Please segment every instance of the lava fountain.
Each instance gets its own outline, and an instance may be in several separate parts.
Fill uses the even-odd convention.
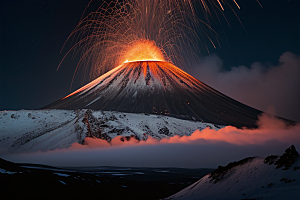
[[[213,18],[219,19],[218,14],[222,15],[228,22],[223,12],[227,7],[236,14],[234,8],[240,8],[239,4],[234,0],[199,0],[197,1],[185,0],[109,0],[99,1],[91,0],[87,6],[78,24],[71,33],[63,47],[72,44],[62,61],[72,52],[75,54],[81,52],[80,59],[74,73],[73,80],[79,70],[83,70],[83,78],[90,73],[89,79],[93,80],[108,71],[124,62],[124,52],[128,54],[128,50],[141,41],[155,41],[155,45],[162,51],[165,60],[174,63],[181,68],[194,66],[199,63],[198,56],[201,48],[205,49],[209,51],[208,45],[203,40],[204,37],[215,49],[220,40],[218,35],[211,26],[210,19]],[[198,4],[197,8],[202,8],[198,14],[194,8]],[[202,21],[198,16],[206,18]]]
[[[141,61],[165,61],[166,59],[166,55],[164,51],[158,47],[156,45],[154,41],[144,40],[141,40],[133,42],[132,46],[125,49],[120,60],[120,64],[128,62]]]

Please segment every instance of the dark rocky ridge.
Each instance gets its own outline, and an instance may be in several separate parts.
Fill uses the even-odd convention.
[[[293,164],[299,156],[299,154],[296,150],[295,146],[291,145],[290,147],[285,150],[285,151],[280,157],[276,155],[272,155],[268,156],[264,159],[264,163],[266,164],[273,165],[271,164],[277,165],[276,169],[284,167],[283,170],[288,170]],[[248,157],[238,161],[231,162],[226,166],[218,166],[218,168],[210,174],[211,182],[216,183],[223,179],[226,175],[228,173],[234,169],[235,167],[240,166],[252,161],[255,157]],[[300,167],[296,166],[295,165],[294,170],[298,170],[299,168]]]
[[[171,64],[166,62],[158,61],[142,61],[138,62],[132,62],[126,63],[108,72],[92,82],[64,98],[57,101],[43,108],[46,109],[86,109],[127,112],[132,113],[144,113],[166,115],[177,118],[202,121],[222,125],[232,125],[238,127],[247,127],[251,128],[256,127],[256,122],[259,116],[262,112],[241,103],[217,91]]]
[[[290,147],[285,150],[285,151],[280,157],[276,155],[272,155],[265,158],[264,163],[267,164],[272,165],[272,164],[276,165],[276,169],[284,167],[283,168],[283,170],[288,170],[296,160],[297,159],[299,158],[299,154],[296,149],[294,145],[291,145]],[[299,169],[297,168],[299,167],[295,167],[295,170]]]

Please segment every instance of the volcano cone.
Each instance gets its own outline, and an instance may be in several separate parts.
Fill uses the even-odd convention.
[[[241,103],[219,92],[193,77],[170,63],[161,61],[138,61],[125,63],[115,68],[62,99],[45,107],[45,109],[81,109],[108,110],[133,113],[142,113],[166,115],[183,119],[197,120],[222,125],[233,125],[237,127],[255,127],[258,115],[262,112]]]

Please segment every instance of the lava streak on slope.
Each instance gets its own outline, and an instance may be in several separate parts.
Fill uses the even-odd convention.
[[[170,63],[162,61],[135,61],[133,62],[126,62],[103,75],[90,83],[64,98],[43,108],[66,109],[83,109],[106,110],[134,113],[142,113],[166,115],[183,119],[196,120],[222,125],[232,125],[238,127],[256,127],[257,116],[262,112],[238,102],[215,90]]]

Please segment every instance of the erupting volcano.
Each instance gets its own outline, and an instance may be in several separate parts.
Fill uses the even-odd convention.
[[[67,41],[73,38],[76,42],[67,53],[83,51],[81,57],[74,74],[78,71],[79,66],[84,65],[84,70],[91,69],[90,77],[95,80],[60,100],[45,107],[47,109],[87,109],[165,115],[185,119],[194,120],[223,125],[233,125],[237,127],[255,127],[258,117],[262,112],[238,102],[208,86],[170,63],[180,66],[186,48],[193,48],[198,44],[194,40],[196,23],[194,10],[190,1],[154,1],[144,0],[142,1],[120,1],[104,4],[95,11],[82,18],[69,37]],[[222,2],[200,1],[205,13],[210,13],[207,3],[224,10]],[[210,31],[214,32],[208,23],[203,22]],[[209,41],[215,46],[210,36]],[[238,4],[233,1],[238,8]]]
[[[142,113],[166,115],[178,118],[202,121],[222,125],[233,125],[237,127],[254,127],[258,116],[262,112],[238,102],[219,92],[198,80],[172,64],[164,61],[152,61],[140,61],[126,62],[108,72],[64,98],[45,107],[45,109],[81,109],[108,110],[133,113]]]

